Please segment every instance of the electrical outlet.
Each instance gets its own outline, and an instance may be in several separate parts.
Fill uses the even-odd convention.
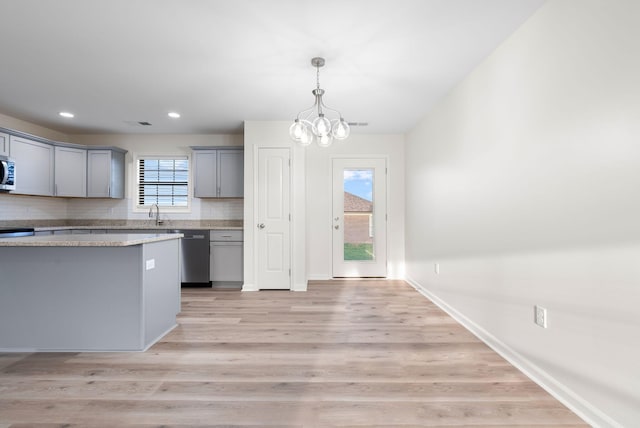
[[[434,263],[434,270],[435,274],[439,274],[440,272],[440,268],[439,263]]]
[[[534,322],[539,326],[545,328],[547,328],[548,324],[547,309],[537,305],[535,305],[534,308]]]

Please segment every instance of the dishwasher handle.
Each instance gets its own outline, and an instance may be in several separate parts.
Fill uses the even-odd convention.
[[[205,235],[199,234],[197,235],[186,235],[182,238],[185,239],[204,239],[206,238]]]

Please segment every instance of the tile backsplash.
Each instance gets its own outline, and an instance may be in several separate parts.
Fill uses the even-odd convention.
[[[66,199],[57,198],[15,195],[0,193],[0,221],[7,220],[25,220],[29,219],[38,220],[51,220],[64,219],[68,218],[68,203]]]
[[[1,194],[0,192],[0,221],[7,220],[64,220],[68,219],[79,220],[85,219],[112,220],[142,220],[148,218],[148,212],[133,212],[131,199],[71,199]],[[168,212],[161,210],[161,217],[166,220],[241,220],[243,216],[243,199],[206,199],[192,198],[190,212],[186,213]]]

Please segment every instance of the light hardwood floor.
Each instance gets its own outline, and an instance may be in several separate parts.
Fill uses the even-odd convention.
[[[272,427],[348,427],[405,428],[431,426],[515,427],[520,426],[587,427],[581,420],[403,281],[364,280],[360,281],[312,281],[308,292],[266,291],[246,293],[205,289],[184,289],[179,326],[146,353],[60,353],[0,354],[0,428],[83,426],[91,427],[156,426]]]

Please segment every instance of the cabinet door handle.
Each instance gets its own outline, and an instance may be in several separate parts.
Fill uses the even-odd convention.
[[[260,229],[264,229],[265,228],[265,224],[263,223],[259,223],[257,227]]]

